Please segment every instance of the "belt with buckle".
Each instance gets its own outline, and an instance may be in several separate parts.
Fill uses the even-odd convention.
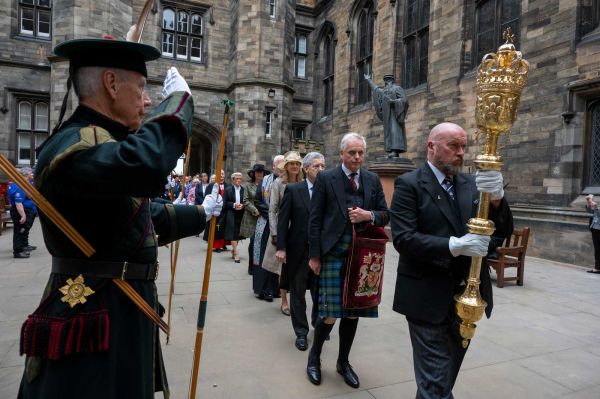
[[[159,267],[158,261],[151,263],[135,263],[124,261],[111,261],[88,259],[66,258],[52,257],[52,273],[62,274],[76,276],[82,273],[83,277],[109,279],[134,280],[156,280],[158,275]]]

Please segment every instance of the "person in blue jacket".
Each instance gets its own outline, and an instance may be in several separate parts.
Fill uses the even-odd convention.
[[[10,212],[14,227],[13,232],[13,252],[14,258],[29,258],[30,252],[36,249],[37,247],[29,245],[29,232],[34,222],[37,212],[36,206],[33,202],[14,181],[8,188],[8,197],[11,205]],[[31,168],[26,167],[20,170],[21,174],[30,182],[33,178],[33,173]]]

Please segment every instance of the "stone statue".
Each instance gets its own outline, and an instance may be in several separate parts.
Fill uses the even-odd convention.
[[[384,148],[390,158],[395,158],[399,157],[399,153],[403,153],[407,151],[407,145],[404,122],[409,105],[408,100],[402,87],[395,84],[395,80],[393,75],[383,75],[384,87],[377,87],[371,79],[371,75],[364,75],[373,93],[373,103],[378,117],[383,122],[384,130]]]

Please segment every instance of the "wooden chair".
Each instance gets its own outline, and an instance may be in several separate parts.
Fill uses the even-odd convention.
[[[526,227],[521,229],[514,229],[512,236],[506,240],[503,246],[497,248],[498,259],[487,259],[489,266],[495,269],[497,276],[497,287],[502,289],[505,281],[511,281],[516,280],[518,286],[523,286],[524,275],[525,257],[529,238],[530,228]],[[517,276],[507,278],[504,276],[505,268],[510,267],[517,267]]]

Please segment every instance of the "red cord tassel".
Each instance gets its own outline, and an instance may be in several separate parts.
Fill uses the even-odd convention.
[[[109,351],[110,322],[107,309],[95,312],[78,314],[68,319],[35,314],[30,315],[21,328],[20,354],[57,360],[67,355],[78,353],[88,353]]]

